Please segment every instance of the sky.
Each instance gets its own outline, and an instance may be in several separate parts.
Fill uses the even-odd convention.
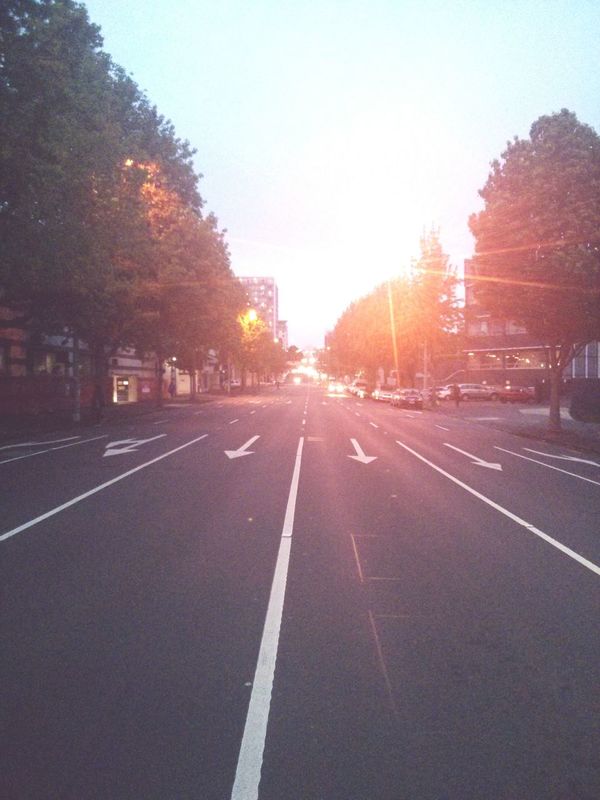
[[[477,191],[485,185],[490,165],[513,136],[526,137],[536,118],[567,108],[600,133],[600,1],[592,0],[168,0],[84,0],[92,21],[100,26],[106,51],[130,74],[162,114],[173,122],[177,135],[196,148],[195,162],[207,211],[214,211],[226,233],[235,274],[274,276],[279,287],[279,318],[288,320],[291,345],[319,347],[346,307],[387,279],[402,274],[418,254],[420,235],[435,226],[453,265],[460,269],[474,249],[467,218],[482,207]]]

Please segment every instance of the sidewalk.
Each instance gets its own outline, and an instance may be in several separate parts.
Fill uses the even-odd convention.
[[[453,403],[441,402],[433,413],[439,413],[451,417],[458,417],[501,430],[585,452],[600,453],[600,424],[579,422],[571,418],[568,405],[561,405],[561,418],[562,430],[556,434],[548,430],[549,404],[543,404],[532,406],[521,404],[502,404],[491,401],[463,401],[457,409]]]

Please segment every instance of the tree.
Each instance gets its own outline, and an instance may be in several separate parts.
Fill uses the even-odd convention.
[[[456,289],[457,283],[454,271],[449,264],[449,258],[444,252],[441,244],[438,230],[432,228],[429,232],[422,235],[420,243],[420,256],[414,266],[414,276],[412,288],[413,299],[412,330],[412,337],[418,339],[423,348],[424,371],[424,387],[426,386],[429,361],[435,358],[436,353],[448,342],[449,337],[456,333],[459,322],[459,314],[456,303]],[[432,393],[432,401],[435,405],[435,393]]]
[[[440,244],[438,231],[432,231],[422,237],[420,257],[413,266],[413,275],[388,281],[375,288],[371,293],[351,304],[340,317],[329,339],[328,362],[336,365],[336,371],[353,374],[362,373],[370,383],[374,383],[378,369],[383,368],[386,373],[396,370],[398,382],[414,385],[417,371],[424,344],[434,353],[446,339],[457,324],[455,293],[456,280]]]
[[[471,216],[469,224],[476,241],[475,270],[480,282],[477,291],[479,302],[492,313],[521,323],[546,348],[551,382],[550,430],[560,430],[559,388],[564,369],[585,344],[600,337],[600,138],[590,126],[580,123],[573,112],[563,109],[558,113],[541,117],[532,125],[528,139],[513,138],[499,160],[492,162],[490,175],[480,194],[486,204],[482,211]]]
[[[98,28],[90,23],[84,7],[70,0],[10,0],[0,13],[0,284],[4,302],[21,311],[23,324],[43,333],[64,332],[89,344],[100,372],[105,369],[107,356],[119,346],[135,344],[141,349],[176,353],[191,370],[200,353],[216,343],[234,341],[235,319],[242,304],[241,291],[231,271],[224,235],[211,214],[204,217],[189,145],[176,138],[172,125],[158,114],[132,80],[101,50],[102,42]]]

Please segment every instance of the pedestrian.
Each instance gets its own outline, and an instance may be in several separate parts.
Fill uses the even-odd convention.
[[[455,402],[456,409],[460,406],[461,397],[461,393],[460,388],[458,384],[453,384],[452,389],[452,393],[451,395]]]
[[[169,383],[168,390],[169,394],[172,400],[174,398],[176,391],[176,385],[174,379],[171,379],[171,382]]]

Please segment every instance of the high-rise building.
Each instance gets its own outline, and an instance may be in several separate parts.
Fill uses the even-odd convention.
[[[289,346],[288,339],[288,324],[286,320],[278,320],[277,325],[277,338],[280,343],[285,350],[287,350]]]
[[[253,308],[269,328],[274,338],[278,336],[278,291],[277,286],[273,277],[256,277],[243,277],[239,278],[247,294],[249,307]]]

